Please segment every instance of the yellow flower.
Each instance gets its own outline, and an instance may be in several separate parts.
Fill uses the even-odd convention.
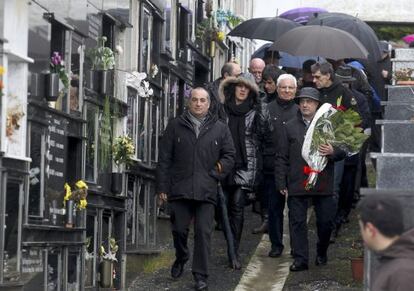
[[[217,31],[217,40],[220,41],[224,41],[225,37],[225,33],[223,31],[219,31],[218,33]]]
[[[64,197],[64,201],[67,201],[71,198],[72,194],[71,187],[66,183],[65,182],[64,187],[66,193]]]
[[[87,205],[87,200],[85,199],[81,199],[79,202],[78,208],[81,209],[85,209]]]
[[[3,75],[5,72],[5,68],[2,66],[0,66],[0,75]]]
[[[82,189],[88,189],[88,187],[86,183],[82,180],[78,180],[80,181],[76,182],[76,184],[75,184],[77,188]]]

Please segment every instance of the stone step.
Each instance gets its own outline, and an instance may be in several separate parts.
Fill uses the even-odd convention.
[[[375,123],[381,125],[382,129],[381,148],[382,153],[409,153],[414,154],[414,120],[377,120]]]
[[[405,101],[382,101],[381,104],[384,108],[384,119],[391,120],[413,120],[414,118],[414,99],[413,102]]]
[[[401,101],[414,102],[414,86],[401,85],[397,85],[395,86],[386,86],[386,87],[388,91],[388,101]]]
[[[376,188],[379,189],[389,190],[396,189],[414,191],[414,154],[406,153],[371,153],[371,157],[377,160],[376,168],[377,174]]]
[[[394,50],[394,56],[393,60],[404,59],[409,59],[414,60],[414,49],[412,48],[398,48]]]

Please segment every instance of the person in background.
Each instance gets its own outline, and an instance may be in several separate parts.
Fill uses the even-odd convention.
[[[217,79],[211,83],[206,86],[208,92],[211,99],[211,103],[209,111],[214,115],[218,116],[219,119],[223,119],[225,116],[224,109],[220,101],[219,93],[219,89],[220,85],[226,78],[231,77],[238,77],[241,73],[241,68],[238,63],[230,62],[225,63],[221,69],[221,77]]]
[[[225,177],[233,168],[235,151],[231,135],[227,125],[209,112],[210,98],[207,91],[203,88],[198,87],[191,91],[191,96],[188,102],[188,110],[178,117],[169,122],[160,144],[159,161],[156,172],[158,200],[159,204],[168,200],[170,209],[170,216],[174,245],[176,252],[176,259],[171,269],[171,276],[175,279],[181,277],[185,265],[189,258],[189,251],[187,245],[190,222],[194,220],[194,247],[192,269],[196,290],[207,290],[208,266],[210,251],[210,243],[213,226],[215,205],[217,201],[217,181]]]
[[[378,258],[378,263],[373,274],[369,290],[378,291],[384,290],[403,291],[409,291],[414,290],[414,282],[413,278],[414,270],[414,228],[404,232],[404,212],[401,205],[397,199],[390,195],[370,195],[363,198],[360,202],[357,208],[359,215],[359,223],[361,234],[366,246],[371,250],[375,252]]]
[[[279,64],[280,55],[278,51],[274,51],[266,50],[266,51],[264,55],[263,59],[266,65],[273,65],[278,66]]]
[[[299,80],[298,82],[298,86],[299,88],[308,87],[315,87],[315,83],[313,82],[313,78],[311,68],[312,65],[316,63],[316,61],[312,59],[307,59],[302,65],[302,76]]]
[[[254,77],[256,83],[259,87],[260,88],[262,81],[262,74],[266,64],[265,63],[261,58],[254,58],[250,60],[250,62],[248,70]]]
[[[266,65],[266,66],[263,72],[263,85],[265,93],[266,96],[262,99],[263,103],[267,104],[277,99],[277,85],[276,87],[277,80],[279,76],[285,73],[285,72],[274,65]]]

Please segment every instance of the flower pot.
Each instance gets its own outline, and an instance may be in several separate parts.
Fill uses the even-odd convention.
[[[36,73],[32,73],[30,79],[30,94],[31,98],[42,98],[44,97],[45,87],[45,75],[43,74]]]
[[[362,283],[364,275],[364,258],[362,257],[357,257],[355,258],[351,258],[351,264],[352,276],[354,281]]]
[[[103,288],[111,288],[113,284],[113,262],[108,260],[103,260],[100,264],[100,287]]]
[[[54,102],[58,99],[59,95],[59,75],[56,73],[50,73],[45,75],[45,97],[47,101],[51,101]]]
[[[100,85],[99,76],[99,71],[93,70],[88,70],[85,75],[86,83],[86,87],[93,91],[98,92],[99,90],[99,83]]]
[[[74,208],[74,201],[72,200],[67,200],[66,203],[66,207],[65,205],[66,211],[66,216],[65,227],[68,228],[73,228],[74,222],[74,214],[73,216]]]
[[[86,209],[78,209],[76,212],[76,227],[81,228],[85,228],[86,226]]]
[[[105,95],[109,94],[111,92],[112,76],[112,71],[104,70],[103,71],[99,71],[99,77],[100,81],[99,92],[100,94]]]
[[[123,179],[122,173],[112,173],[111,178],[111,192],[114,194],[120,194],[122,191],[122,177]]]

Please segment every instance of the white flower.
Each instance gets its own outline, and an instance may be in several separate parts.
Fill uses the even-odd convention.
[[[153,89],[149,89],[148,91],[148,95],[151,96],[153,95]]]
[[[115,46],[115,52],[120,55],[123,54],[123,47],[122,49],[121,44],[120,46],[119,44]]]

